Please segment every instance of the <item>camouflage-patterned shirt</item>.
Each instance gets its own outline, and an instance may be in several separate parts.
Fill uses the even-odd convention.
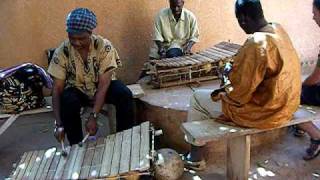
[[[75,87],[77,88],[90,97],[94,96],[96,92],[98,84],[98,79],[99,75],[103,74],[108,71],[112,71],[121,65],[120,59],[116,50],[112,45],[110,41],[104,39],[100,36],[92,35],[91,38],[91,42],[87,59],[87,63],[85,64],[82,59],[78,51],[73,48],[68,40],[65,41],[56,49],[51,62],[49,66],[48,71],[53,77],[61,80],[65,80],[66,85],[65,88],[71,87]],[[115,78],[115,74],[113,74],[113,79]]]

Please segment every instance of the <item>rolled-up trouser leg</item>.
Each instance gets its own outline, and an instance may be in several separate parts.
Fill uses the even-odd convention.
[[[194,121],[200,121],[220,117],[218,116],[222,115],[221,103],[212,101],[211,96],[211,94],[212,90],[198,90],[191,96],[190,103],[190,108],[188,111],[188,117],[187,122]],[[191,140],[186,136],[185,137],[185,141],[194,146],[203,146],[206,144],[204,143],[197,143]]]

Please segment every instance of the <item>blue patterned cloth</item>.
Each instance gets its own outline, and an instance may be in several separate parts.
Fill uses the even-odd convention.
[[[69,33],[79,33],[87,31],[91,32],[92,30],[96,28],[97,24],[97,21],[96,16],[93,12],[86,8],[78,8],[76,9],[75,9],[67,15],[66,22],[67,29],[65,30]]]

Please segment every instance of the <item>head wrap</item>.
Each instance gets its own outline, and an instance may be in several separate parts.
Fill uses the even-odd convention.
[[[71,12],[68,15],[66,19],[66,27],[67,25],[66,31],[69,33],[79,33],[87,31],[92,32],[92,30],[96,28],[97,25],[97,21],[96,16],[93,12],[86,8],[78,8],[76,9],[75,9]]]

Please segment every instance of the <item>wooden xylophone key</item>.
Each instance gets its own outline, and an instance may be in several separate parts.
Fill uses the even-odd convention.
[[[194,65],[197,65],[202,63],[202,62],[192,58],[192,56],[189,56],[185,58],[188,59],[190,61],[194,62],[193,66]]]
[[[230,46],[229,43],[224,42],[220,43],[216,45],[213,46],[221,48],[223,49],[231,51],[235,53],[239,52],[238,51],[241,47],[242,46],[237,47],[233,46]]]
[[[189,64],[185,61],[185,57],[183,56],[180,57],[170,58],[168,62],[166,63],[168,63],[170,67],[181,67],[186,66]]]
[[[185,56],[184,58],[186,62],[187,65],[194,65],[198,63],[198,61],[196,61],[196,62],[191,59],[190,56]]]
[[[163,62],[160,63],[163,63],[163,67],[170,67],[174,66],[174,65],[169,58],[165,59],[159,60]]]
[[[182,56],[178,58],[177,59],[177,63],[179,63],[179,67],[182,67],[190,65],[192,62],[188,62],[190,61],[185,57],[187,56]]]
[[[171,67],[180,67],[181,65],[182,64],[178,61],[182,60],[179,58],[171,58],[170,57],[169,62],[171,65]]]
[[[210,58],[204,56],[199,54],[195,54],[190,57],[194,59],[195,59],[203,63],[205,63],[210,62]]]
[[[96,144],[96,141],[89,141],[87,146],[83,162],[82,163],[80,174],[80,179],[86,179],[90,176],[89,175],[90,168],[94,154],[95,149],[94,148]]]
[[[45,179],[53,179],[58,165],[61,158],[62,158],[62,154],[61,152],[63,151],[59,150],[56,150],[55,154],[54,155],[53,159],[51,163],[46,176]]]
[[[187,65],[195,65],[201,63],[199,61],[191,58],[192,55],[187,55],[189,56],[184,56],[184,60],[185,60]]]
[[[206,50],[207,51],[204,51],[200,53],[198,53],[209,58],[211,63],[213,61],[218,61],[222,59],[222,57],[220,55],[212,53]]]
[[[26,151],[21,157],[19,163],[17,163],[15,169],[10,176],[10,179],[16,179],[18,175],[20,170],[21,170],[21,166],[24,162],[26,158],[27,154]]]
[[[159,61],[161,60],[151,60],[148,62],[152,65],[157,67],[158,66],[163,66],[162,62]]]
[[[68,157],[69,156],[63,157],[63,155],[60,159],[59,163],[58,164],[54,175],[54,179],[62,179],[62,177],[64,170]],[[69,155],[70,152],[70,148],[71,149],[69,145],[67,148],[66,146],[66,151]]]
[[[66,163],[62,177],[62,179],[71,179],[72,175],[72,170],[77,157],[77,154],[80,148],[78,144],[76,144],[72,146],[69,155],[68,153],[68,158]]]
[[[44,156],[45,150],[40,150],[42,151],[39,151],[37,155],[33,164],[33,167],[30,174],[29,179],[35,179],[37,172],[38,171],[42,160],[43,160]]]
[[[135,126],[133,129],[132,136],[131,153],[130,168],[131,171],[135,171],[139,170],[140,166],[140,155],[139,157],[140,151],[140,141],[141,127],[139,126]]]
[[[51,148],[47,150],[46,151],[44,155],[44,157],[42,161],[36,176],[36,179],[45,179],[47,175],[51,164],[55,156],[56,152],[56,148],[54,147],[55,148]]]
[[[149,60],[150,63],[158,67],[165,67],[166,65],[165,61],[167,60],[165,59],[161,59],[163,60]]]
[[[122,143],[121,150],[121,154],[120,163],[119,172],[120,176],[122,174],[128,173],[130,170],[130,162],[131,152],[131,148],[132,138],[131,140],[132,134],[132,129],[129,129],[124,131]]]
[[[99,138],[95,147],[94,155],[92,161],[89,174],[89,179],[98,178],[101,168],[102,161],[105,145],[105,143],[104,138]]]
[[[28,179],[30,176],[32,171],[33,165],[39,152],[40,151],[33,151],[32,155],[24,173],[22,179]]]
[[[150,167],[150,122],[145,122],[140,125],[141,127],[141,131],[140,156],[140,171],[144,171],[149,169]]]
[[[210,48],[207,50],[211,50],[212,49],[226,54],[230,56],[234,56],[236,54],[234,52],[227,50],[217,47],[215,47],[215,46]]]
[[[81,171],[81,167],[84,159],[84,157],[88,143],[83,143],[82,146],[79,146],[77,152],[76,156],[74,157],[76,157],[74,163],[72,167],[70,166],[68,174],[68,178],[75,179],[79,179]]]
[[[19,168],[17,175],[16,177],[15,175],[15,179],[22,179],[27,168],[31,159],[33,152],[34,151],[29,151],[31,152],[27,152],[23,161],[20,163],[19,164],[17,168],[18,170]]]
[[[219,43],[214,45],[215,47],[219,47],[225,49],[229,48],[230,49],[234,49],[232,50],[236,49],[233,47],[229,47],[227,44],[229,43],[225,42],[221,42]]]
[[[123,132],[120,132],[116,134],[114,149],[112,159],[111,167],[110,176],[117,176],[119,171],[120,164],[121,152],[121,146],[122,142]]]
[[[237,49],[241,48],[241,45],[228,42],[222,42],[220,43],[231,48]]]
[[[231,48],[226,46],[220,45],[216,45],[214,46],[225,50],[230,51],[234,53],[237,53],[238,51],[238,49]]]
[[[174,60],[176,67],[182,67],[187,65],[185,61],[183,56],[179,57],[174,58]]]
[[[171,66],[172,67],[179,67],[184,66],[183,63],[183,58],[181,57],[177,57],[175,58],[171,58],[170,57],[169,62]]]
[[[222,58],[223,59],[230,57],[231,56],[225,53],[223,53],[219,51],[212,49],[208,49],[206,52],[216,55]]]
[[[114,149],[115,135],[109,135],[105,140],[105,147],[102,159],[102,166],[99,175],[102,179],[102,177],[106,177],[110,175],[112,162],[113,154]]]
[[[180,61],[181,67],[185,67],[186,66],[192,65],[193,62],[189,61],[186,57],[188,56],[182,56],[181,58],[180,56]]]

